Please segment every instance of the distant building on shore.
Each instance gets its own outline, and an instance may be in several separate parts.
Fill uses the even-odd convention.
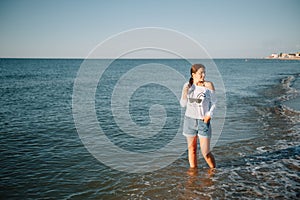
[[[297,60],[299,59],[300,61],[300,52],[296,52],[298,53],[282,53],[276,54],[278,53],[273,53],[270,55],[264,58],[269,59],[288,59],[293,60],[293,59]]]

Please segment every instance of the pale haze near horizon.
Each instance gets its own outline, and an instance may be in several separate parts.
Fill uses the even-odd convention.
[[[251,1],[234,0],[224,1],[204,1],[200,0],[186,1],[172,0],[158,1],[132,0],[116,1],[101,1],[89,0],[85,1],[57,0],[49,1],[29,0],[25,1],[19,0],[1,0],[0,5],[0,25],[1,29],[0,46],[0,58],[84,58],[100,43],[112,36],[128,30],[146,27],[159,27],[180,32],[197,41],[208,53],[212,58],[261,58],[270,54],[283,52],[290,53],[300,51],[300,40],[299,36],[300,30],[299,22],[300,16],[300,1],[296,0],[281,1],[277,0]],[[108,53],[119,46],[108,49]],[[148,55],[139,55],[144,58]]]

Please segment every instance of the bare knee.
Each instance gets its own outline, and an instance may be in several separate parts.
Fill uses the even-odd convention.
[[[189,138],[188,141],[188,148],[189,152],[191,152],[196,153],[197,149],[197,137],[193,137],[195,138]]]

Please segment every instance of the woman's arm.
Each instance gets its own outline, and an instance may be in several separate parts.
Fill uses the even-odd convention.
[[[207,123],[209,122],[213,115],[213,112],[216,106],[217,99],[216,98],[215,94],[215,90],[214,86],[212,82],[209,82],[205,83],[207,88],[210,89],[211,93],[210,91],[210,110],[207,112],[205,117],[204,118],[204,122]]]
[[[182,107],[186,107],[187,101],[187,97],[188,91],[191,86],[188,82],[184,84],[182,91],[181,99],[180,100],[180,104]]]

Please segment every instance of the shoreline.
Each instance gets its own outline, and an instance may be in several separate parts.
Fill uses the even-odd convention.
[[[265,58],[263,59],[274,60],[300,60],[300,58]]]

